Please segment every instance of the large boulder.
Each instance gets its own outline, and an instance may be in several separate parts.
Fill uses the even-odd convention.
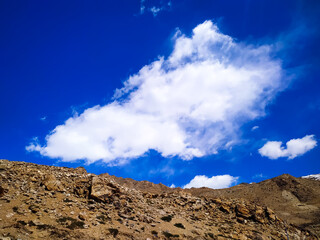
[[[58,180],[56,178],[53,174],[49,174],[44,180],[43,183],[48,191],[57,191],[61,192],[65,191],[65,189],[62,183]]]
[[[90,197],[98,201],[105,202],[110,202],[114,197],[119,196],[120,190],[117,186],[106,179],[106,178],[98,176],[94,176],[92,179],[91,192]]]

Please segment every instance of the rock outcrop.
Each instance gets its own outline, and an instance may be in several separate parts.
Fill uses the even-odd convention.
[[[89,174],[82,168],[69,168],[46,166],[20,162],[12,162],[0,159],[0,239],[146,239],[262,239],[318,239],[311,232],[287,223],[278,217],[276,213],[268,207],[249,200],[234,198],[198,196],[181,189],[171,189],[161,185],[155,185],[145,182],[141,183],[146,186],[145,190],[141,186],[130,187],[130,181],[113,177],[107,174],[99,175]]]

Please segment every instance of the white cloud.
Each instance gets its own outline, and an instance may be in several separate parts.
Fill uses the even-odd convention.
[[[268,177],[261,173],[259,174],[257,174],[252,177],[254,179],[264,178]]]
[[[40,146],[38,137],[34,137],[32,140],[32,142],[28,147],[27,145],[26,150],[30,152],[35,151],[41,152],[44,149]]]
[[[175,174],[175,169],[169,166],[170,165],[164,165],[166,166],[161,166],[154,169],[151,169],[149,172],[150,175],[160,174],[164,177],[169,177]]]
[[[172,5],[171,1],[163,0],[165,1],[159,1],[157,5],[152,5],[156,3],[148,0],[141,0],[140,3],[140,14],[143,14],[147,12],[151,12],[152,13],[154,17],[156,17],[160,11],[170,10]]]
[[[306,135],[306,136],[302,138],[292,139],[286,143],[286,148],[283,146],[281,141],[268,141],[263,147],[258,150],[261,156],[265,156],[271,159],[277,159],[281,157],[286,157],[290,159],[293,159],[304,154],[310,150],[317,146],[317,142],[314,138],[314,135]]]
[[[104,106],[96,106],[85,110],[82,114],[71,117],[63,124],[56,127],[46,138],[46,143],[43,147],[36,143],[32,143],[27,147],[27,151],[39,151],[42,155],[54,158],[59,158],[63,161],[75,161],[79,159],[84,159],[89,163],[101,160],[113,165],[126,163],[127,159],[139,157],[153,148],[165,157],[177,156],[186,160],[211,154],[215,154],[221,149],[228,148],[237,143],[240,126],[249,121],[263,116],[265,107],[275,95],[279,91],[284,88],[281,82],[282,71],[280,62],[272,59],[269,55],[271,47],[266,45],[254,46],[236,42],[229,36],[223,34],[219,31],[217,26],[210,21],[206,21],[195,28],[191,37],[176,33],[173,53],[166,59],[162,58],[144,67],[136,74],[132,76],[124,83],[124,87],[115,91],[113,102]]]
[[[143,14],[145,10],[145,4],[144,6],[145,0],[141,0],[140,3],[140,14]]]
[[[171,188],[176,188],[175,184],[171,184],[170,187]]]
[[[252,127],[251,131],[254,131],[258,129],[259,127],[260,126],[255,126],[253,127]]]
[[[219,189],[231,187],[232,185],[237,183],[238,177],[234,177],[229,175],[222,175],[214,176],[210,178],[204,175],[197,175],[187,184],[182,188],[190,188],[194,187],[195,188],[206,187],[214,189]]]
[[[320,174],[310,174],[312,175],[302,176],[302,178],[306,178],[316,180],[320,180]]]
[[[154,16],[158,16],[156,15],[163,9],[159,8],[158,8],[154,6],[150,8],[150,10]]]

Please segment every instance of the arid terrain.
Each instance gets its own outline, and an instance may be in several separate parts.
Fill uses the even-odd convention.
[[[214,190],[206,188],[192,189],[169,188],[161,184],[155,184],[145,181],[140,182],[129,179],[115,177],[107,174],[97,175],[87,173],[84,168],[69,168],[40,165],[29,163],[0,160],[0,239],[145,239],[254,239],[258,240],[271,239],[317,239],[320,234],[320,180],[296,178],[289,175],[284,175],[258,183],[248,184],[242,184],[228,189]]]
[[[206,188],[196,189],[192,189],[188,192],[200,197],[209,197],[242,198],[254,201],[256,204],[267,206],[273,209],[280,218],[288,222],[304,228],[306,228],[315,232],[320,236],[320,181],[314,179],[296,178],[288,174],[285,174],[280,176],[257,183],[251,184],[242,184],[226,189],[214,190]]]

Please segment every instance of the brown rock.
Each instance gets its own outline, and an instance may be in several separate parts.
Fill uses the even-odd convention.
[[[260,223],[265,223],[264,216],[265,218],[265,212],[262,207],[258,206],[257,206],[255,210],[254,217],[255,221],[259,222]]]
[[[196,211],[197,211],[201,210],[203,206],[200,204],[196,204],[192,206],[192,209]]]
[[[272,221],[276,221],[276,219],[277,219],[275,214],[270,208],[266,207],[265,210],[267,218]]]
[[[240,223],[244,224],[247,223],[247,219],[246,221],[245,219],[241,217],[237,217],[237,221]]]
[[[39,212],[40,208],[39,206],[35,205],[30,205],[29,208],[33,214],[34,213],[35,213]]]
[[[127,206],[127,200],[125,199],[121,199],[120,201],[120,205],[123,206]]]
[[[30,181],[35,182],[37,182],[37,179],[33,176],[31,176],[30,179]]]
[[[91,184],[89,178],[83,178],[85,179],[80,179],[76,181],[75,182],[74,189],[74,193],[80,197],[85,197],[86,199],[89,195]]]
[[[222,202],[222,200],[220,199],[212,199],[212,202],[217,204],[221,204]]]
[[[231,204],[226,203],[222,203],[220,207],[220,210],[226,213],[230,213],[231,212],[230,205]]]
[[[78,167],[74,170],[77,170],[75,171],[81,174],[86,174],[87,172],[85,168],[81,166],[79,167]]]
[[[247,219],[251,217],[252,216],[249,209],[244,205],[242,204],[237,204],[236,207],[236,215],[243,218]]]
[[[65,190],[61,182],[58,180],[56,178],[53,174],[48,175],[44,180],[43,183],[48,191],[61,191],[59,192],[65,191]]]
[[[112,183],[108,182],[105,178],[98,176],[94,176],[92,179],[91,192],[90,197],[99,201],[106,202],[110,202],[119,192],[120,194],[120,189],[117,187]],[[120,206],[120,201],[119,204]]]
[[[3,171],[7,169],[9,167],[7,165],[3,163],[4,164],[0,164],[0,171]]]
[[[86,221],[86,217],[84,213],[79,213],[78,217],[79,219],[84,221],[85,219]]]

